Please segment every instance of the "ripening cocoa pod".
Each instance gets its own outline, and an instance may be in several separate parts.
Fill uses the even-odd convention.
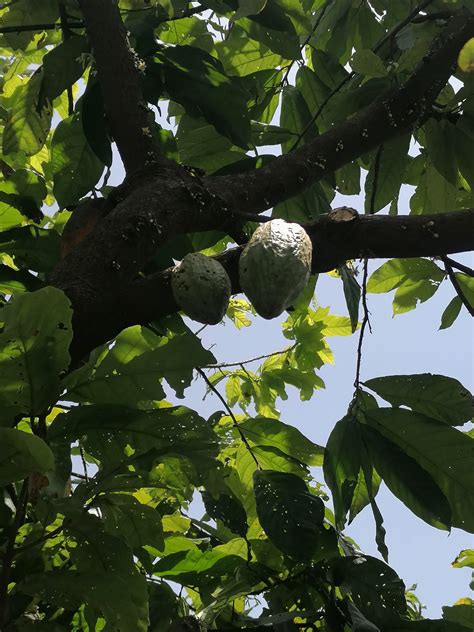
[[[259,315],[266,319],[274,318],[290,307],[307,284],[311,272],[312,243],[304,228],[295,223],[289,223],[281,219],[275,219],[259,226],[253,234],[240,257],[239,272],[241,287]]]
[[[213,325],[221,321],[227,309],[231,292],[231,282],[223,266],[217,261],[200,253],[190,253],[185,256],[179,265],[174,270],[171,282],[173,294],[177,304],[190,318],[199,322]]]

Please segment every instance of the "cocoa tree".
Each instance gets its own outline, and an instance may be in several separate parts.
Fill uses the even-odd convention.
[[[0,626],[6,630],[152,630],[219,629],[439,631],[462,632],[472,627],[472,602],[468,599],[444,610],[443,620],[425,620],[415,597],[389,565],[383,521],[376,499],[381,480],[417,516],[435,528],[474,531],[472,432],[460,428],[472,419],[472,396],[454,378],[432,374],[377,377],[363,382],[359,373],[368,321],[367,293],[397,290],[394,300],[405,311],[430,298],[441,283],[452,283],[454,298],[441,316],[441,328],[452,326],[461,310],[474,311],[474,271],[451,256],[473,250],[474,6],[472,0],[445,2],[330,0],[162,0],[14,0],[0,6],[3,68],[1,111],[3,142],[0,190],[1,299],[0,370],[0,483],[4,495],[0,510]],[[197,251],[218,261],[228,275],[232,294],[225,318],[229,327],[250,325],[252,306],[241,294],[238,259],[257,226],[275,217],[302,225],[312,241],[311,280],[282,318],[288,347],[248,363],[224,364],[202,345],[197,328],[180,313],[171,284],[177,260]],[[314,444],[279,416],[276,404],[290,384],[308,401],[322,384],[318,372],[330,353],[326,339],[334,327],[359,336],[354,396],[346,416],[335,424],[326,448]],[[363,510],[373,511],[381,559],[364,555],[344,534],[344,526]],[[347,302],[348,316],[335,316],[316,306],[313,297],[317,274],[338,274]],[[208,420],[179,402],[195,375],[204,382],[219,407]],[[187,512],[196,490],[203,498],[206,514],[200,521]],[[350,209],[334,201],[362,191],[365,208]],[[107,184],[119,158],[124,162],[125,180],[115,188]],[[408,209],[398,202],[404,185],[415,187]],[[472,551],[462,551],[454,564],[472,567]],[[261,263],[269,294],[279,286]],[[368,260],[387,259],[368,279]]]

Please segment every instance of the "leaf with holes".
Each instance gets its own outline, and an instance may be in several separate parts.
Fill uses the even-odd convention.
[[[320,498],[311,494],[303,480],[292,474],[275,471],[257,470],[254,474],[254,491],[258,517],[263,529],[272,542],[284,553],[298,560],[308,560],[316,552],[323,529],[324,511],[324,504]]]

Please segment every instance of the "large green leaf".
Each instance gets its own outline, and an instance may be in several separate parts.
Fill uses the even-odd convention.
[[[32,171],[24,169],[19,169],[8,178],[0,182],[0,230],[5,230],[24,223],[25,218],[39,223],[43,220],[43,215],[40,208],[47,193],[46,186],[43,178],[39,176]]]
[[[146,582],[144,576],[137,574],[131,575],[114,572],[103,572],[64,570],[54,570],[44,573],[38,573],[30,576],[20,584],[19,588],[21,592],[35,597],[39,597],[46,602],[60,608],[76,609],[84,603],[98,615],[102,615],[112,629],[119,629],[123,632],[146,632],[148,628],[148,616]]]
[[[391,260],[383,264],[370,277],[367,286],[367,291],[373,293],[385,293],[397,288],[393,303],[393,310],[394,314],[402,313],[415,308],[419,301],[423,302],[427,300],[435,293],[444,277],[443,271],[434,263],[427,259],[415,258],[409,259],[401,258]]]
[[[59,123],[54,133],[51,148],[51,167],[54,184],[54,194],[58,203],[62,207],[76,204],[80,198],[90,191],[98,181],[104,169],[104,165],[98,158],[90,146],[84,133],[81,112],[77,112]]]
[[[54,468],[54,459],[52,451],[42,439],[36,436],[16,429],[4,428],[0,428],[0,443],[1,447],[0,466],[0,486],[22,480],[27,476],[33,473],[44,473]]]
[[[52,424],[48,435],[52,441],[58,439],[73,441],[81,438],[87,452],[102,462],[104,467],[111,468],[126,462],[133,454],[134,458],[151,451],[158,458],[162,455],[171,454],[185,456],[198,463],[215,455],[218,441],[216,435],[205,420],[190,409],[183,407],[174,407],[146,410],[138,410],[111,404],[107,404],[76,407],[66,414],[59,415]],[[130,455],[129,446],[133,446],[133,451]]]
[[[34,417],[45,413],[48,406],[55,403],[62,389],[60,375],[68,366],[70,360],[68,348],[72,338],[71,318],[72,314],[69,301],[61,291],[51,287],[47,287],[33,293],[16,295],[13,301],[1,311],[4,329],[0,336],[0,405],[3,409],[3,423],[9,423],[16,414],[21,413]]]
[[[323,531],[324,505],[320,498],[311,494],[303,480],[297,476],[283,472],[264,470],[257,470],[254,475],[254,489],[257,513],[261,526],[270,539],[283,553],[300,560],[308,560],[318,547],[320,538]]]
[[[254,419],[249,419],[239,424],[240,428],[246,437],[252,444],[276,448],[283,453],[296,459],[307,465],[316,466],[322,464],[323,448],[312,442],[308,439],[296,428],[290,425],[284,423],[276,419],[267,419],[262,417],[258,417]]]
[[[39,272],[50,272],[59,260],[60,242],[59,234],[53,230],[47,230],[34,226],[27,226],[23,227],[15,228],[4,232],[0,232],[0,252],[5,253],[13,257],[16,265],[19,267],[24,267]]]
[[[408,406],[413,410],[424,414],[434,419],[453,425],[462,425],[473,418],[474,404],[472,394],[457,380],[446,376],[429,374],[399,375],[374,378],[365,382],[366,386],[376,392],[393,406]]]
[[[41,3],[34,0],[19,0],[9,5],[6,13],[2,15],[2,25],[6,27],[12,27],[13,32],[2,36],[13,49],[25,49],[34,38],[37,30],[33,28],[22,30],[15,32],[14,27],[21,26],[27,27],[33,25],[55,22],[59,16],[58,13],[58,6],[56,0],[41,0]]]
[[[99,497],[93,506],[100,510],[105,530],[112,535],[119,537],[135,550],[148,544],[159,550],[163,550],[164,544],[161,517],[157,510],[140,502],[133,496],[126,494],[107,494]]]
[[[62,92],[78,81],[84,72],[84,66],[81,60],[82,55],[89,51],[89,46],[87,38],[83,36],[74,35],[64,41],[44,56],[43,63],[42,84],[40,90],[40,103],[42,104],[46,101],[52,101],[62,94]]]
[[[50,106],[46,105],[39,110],[38,102],[41,84],[41,74],[35,74],[25,83],[18,86],[9,104],[10,112],[3,134],[3,152],[7,155],[21,151],[30,156],[36,154],[44,144],[51,125],[52,110]]]
[[[393,619],[397,620],[406,613],[405,586],[393,569],[383,562],[370,556],[364,555],[340,558],[329,562],[335,581],[346,589],[350,590],[352,598],[360,611],[372,622],[378,625],[382,624],[384,631],[388,622]]]
[[[397,138],[384,144],[382,149],[378,150],[373,156],[368,174],[365,183],[365,213],[376,213],[398,197],[408,159],[408,150],[410,142],[411,134],[405,134]]]
[[[439,528],[448,530],[451,525],[451,510],[448,500],[430,474],[397,445],[380,434],[372,428],[364,427],[363,432],[365,443],[369,448],[371,456],[376,469],[392,493],[404,503],[411,511],[431,525]]]
[[[452,510],[452,525],[474,533],[474,469],[472,465],[474,454],[474,441],[467,435],[444,423],[405,409],[379,408],[365,411],[365,421],[387,439],[395,444],[429,473],[448,500]]]
[[[350,509],[358,481],[364,455],[358,422],[353,416],[347,416],[336,423],[329,437],[324,456],[324,478],[331,492],[334,504],[336,523],[340,529],[344,526],[347,513]]]
[[[155,65],[154,72],[164,77],[164,85],[171,98],[183,105],[187,112],[195,117],[202,116],[215,127],[217,131],[227,137],[239,146],[247,147],[250,137],[250,122],[247,109],[247,96],[238,79],[227,75],[222,65],[218,60],[199,48],[188,46],[169,47],[157,54],[157,59],[160,63]]]
[[[153,573],[159,577],[165,577],[186,583],[195,585],[206,584],[212,579],[217,579],[235,571],[240,567],[245,566],[246,562],[244,558],[237,555],[233,555],[217,546],[211,550],[203,552],[199,551],[182,551],[164,557],[155,564]]]

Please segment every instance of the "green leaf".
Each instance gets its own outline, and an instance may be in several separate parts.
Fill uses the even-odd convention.
[[[410,285],[422,280],[431,279],[434,281],[440,281],[444,277],[444,273],[438,266],[428,259],[416,258],[401,258],[391,260],[383,264],[373,273],[369,279],[367,287],[368,292],[375,293],[383,293],[388,292],[403,285]]]
[[[474,441],[465,434],[443,423],[420,414],[404,409],[379,408],[365,411],[365,419],[368,424],[386,438],[397,445],[410,457],[429,473],[448,500],[452,511],[452,525],[474,533],[474,470],[471,465],[474,452]]]
[[[317,129],[314,124],[310,125],[312,117],[308,107],[300,91],[293,86],[287,85],[282,89],[282,99],[280,119],[280,126],[285,129],[291,132],[295,137],[290,140],[282,143],[282,150],[284,154],[292,148],[298,136],[309,126],[300,144],[307,142],[316,136]]]
[[[414,513],[429,524],[438,528],[449,530],[451,523],[451,511],[449,503],[446,497],[428,472],[423,469],[414,459],[410,457],[398,446],[371,428],[363,428],[363,435],[366,443],[369,447],[371,456],[376,469],[392,493],[400,500]]]
[[[425,133],[426,145],[430,159],[437,170],[448,182],[455,186],[457,185],[458,175],[457,163],[454,144],[455,140],[455,129],[453,125],[447,121],[438,121],[431,119],[424,124],[423,128]]]
[[[6,27],[24,26],[26,27],[30,25],[55,22],[58,18],[58,6],[56,0],[42,0],[40,3],[35,0],[21,0],[9,6],[6,13],[2,15],[2,25]],[[8,33],[2,36],[13,49],[26,49],[28,45],[35,37],[36,29],[27,30],[24,32],[18,32]]]
[[[452,566],[456,568],[460,568],[468,566],[469,567],[474,568],[474,549],[463,549],[458,555],[452,564]]]
[[[355,277],[353,272],[344,264],[340,269],[341,276],[343,284],[343,289],[347,307],[351,321],[351,328],[353,334],[356,330],[358,325],[359,303],[360,305],[361,288]]]
[[[97,82],[90,81],[80,103],[81,107],[83,132],[89,146],[97,158],[106,166],[110,167],[112,163],[112,156],[111,139],[109,135],[108,126],[105,115],[103,100],[100,84]]]
[[[382,561],[367,555],[342,557],[330,562],[331,567],[338,585],[342,584],[350,590],[352,598],[356,606],[368,619],[378,625],[383,625],[384,632],[387,624],[391,619],[398,619],[406,614],[405,586],[394,570]]]
[[[398,196],[403,180],[404,174],[408,160],[408,152],[411,134],[405,134],[384,144],[382,149],[375,152],[371,161],[370,168],[365,183],[365,213],[375,213],[383,208]]]
[[[227,528],[242,537],[246,536],[248,526],[246,513],[241,504],[233,497],[228,494],[221,494],[215,499],[209,492],[201,492],[206,511],[210,517],[216,520],[221,520]]]
[[[435,293],[444,277],[443,271],[434,263],[427,259],[418,259],[414,258],[408,259],[401,258],[391,260],[385,263],[372,274],[367,285],[367,291],[373,293],[383,293],[398,288],[394,298],[393,307],[394,315],[414,309],[419,301],[424,302]]]
[[[292,474],[277,471],[257,470],[254,475],[254,491],[258,517],[261,525],[268,537],[283,553],[300,560],[308,560],[318,547],[320,536],[323,530],[324,510],[324,504],[320,498],[311,494],[303,480]]]
[[[52,111],[49,105],[38,110],[38,102],[41,83],[41,74],[34,74],[27,82],[17,87],[9,103],[10,111],[3,133],[3,152],[7,155],[22,151],[28,156],[35,155],[44,145],[51,123]]]
[[[235,21],[247,16],[255,15],[261,12],[264,8],[267,3],[267,0],[238,0],[238,10],[234,14],[231,19]]]
[[[5,265],[0,264],[0,292],[6,294],[13,294],[17,292],[35,291],[43,287],[43,282],[35,276],[30,273],[26,270],[21,270],[17,271]]]
[[[470,73],[474,72],[474,37],[468,40],[464,45],[461,50],[458,57],[458,63],[459,67],[462,71],[466,73]]]
[[[104,164],[99,160],[89,144],[84,133],[81,112],[78,112],[59,123],[54,133],[51,148],[51,167],[54,185],[54,194],[60,207],[64,207],[75,204],[96,185],[104,169]]]
[[[445,179],[439,172],[433,164],[431,160],[427,157],[425,171],[417,183],[417,190],[410,200],[410,206],[412,214],[418,215],[432,213],[440,213],[449,211],[456,207],[457,193],[457,188]]]
[[[243,18],[239,20],[239,24],[250,38],[265,45],[270,50],[284,59],[293,60],[301,57],[299,40],[292,22],[288,20],[285,25],[285,30],[272,28],[271,26],[260,24],[254,19]]]
[[[29,595],[39,597],[47,603],[63,608],[75,610],[84,602],[96,613],[102,615],[111,628],[127,632],[146,632],[148,628],[147,590],[145,577],[139,574],[124,574],[113,571],[107,572],[64,570],[55,570],[44,573],[36,573],[21,582],[19,588],[22,592]]]
[[[314,466],[322,465],[323,448],[307,439],[298,429],[290,425],[284,423],[276,419],[269,419],[262,417],[258,417],[254,419],[248,419],[243,422],[239,423],[239,427],[242,431],[250,443],[256,445],[267,446],[276,448],[286,455],[298,460],[307,465]]]
[[[474,602],[470,599],[461,600],[466,603],[458,603],[451,607],[443,606],[443,618],[451,622],[454,622],[464,626],[469,629],[474,629]]]
[[[456,278],[462,291],[470,306],[474,309],[474,278],[465,274],[461,273],[455,273]]]
[[[26,226],[24,227],[14,228],[8,231],[0,232],[0,251],[13,257],[16,265],[40,272],[50,272],[59,260],[60,240],[59,234],[53,230],[47,230],[33,226]]]
[[[112,404],[108,404],[76,407],[66,414],[59,415],[51,425],[48,435],[50,440],[65,439],[74,442],[80,437],[87,452],[111,468],[126,462],[130,457],[129,446],[133,446],[133,458],[153,450],[157,457],[161,454],[174,454],[186,456],[197,463],[213,457],[216,451],[217,437],[206,421],[190,409],[183,407],[174,407],[146,410],[132,409]]]
[[[2,447],[2,451],[0,459],[0,486],[19,481],[34,473],[45,473],[54,468],[54,459],[52,451],[42,439],[34,435],[16,429],[4,428],[0,428],[0,444]]]
[[[184,115],[181,119],[179,124],[176,138],[180,160],[184,164],[201,168],[211,173],[225,166],[241,160],[245,155],[239,148],[235,148],[230,140],[217,132],[215,128],[203,119],[197,119]]]
[[[472,419],[474,413],[473,398],[469,391],[456,379],[440,375],[429,374],[422,374],[390,376],[371,379],[365,382],[365,386],[374,391],[393,406],[407,406],[417,412],[451,425],[461,425]]]
[[[238,79],[227,75],[221,63],[203,50],[190,46],[168,47],[156,54],[160,64],[156,64],[156,73],[163,73],[165,87],[171,98],[181,104],[191,116],[202,116],[215,127],[217,131],[239,146],[246,148],[250,139],[250,121],[247,108],[247,96]]]
[[[351,64],[353,71],[357,73],[365,76],[377,78],[378,77],[383,77],[387,75],[387,70],[381,58],[371,50],[365,49],[360,49],[352,56]]]
[[[43,69],[39,100],[40,104],[45,104],[47,100],[51,103],[67,89],[77,82],[81,77],[84,71],[84,67],[81,61],[81,56],[90,50],[87,38],[83,36],[74,35],[61,43],[44,56],[43,61]]]
[[[443,312],[439,329],[442,330],[450,327],[454,322],[457,318],[461,310],[462,306],[462,302],[459,296],[455,296],[450,302]]]
[[[49,405],[55,402],[61,391],[60,372],[68,367],[70,359],[68,350],[72,337],[70,302],[61,291],[51,287],[47,287],[33,293],[17,294],[12,302],[3,308],[2,317],[5,327],[0,336],[0,405],[4,411],[4,421],[11,420],[18,412],[35,417],[44,413]]]
[[[112,535],[120,538],[136,551],[145,545],[149,545],[159,550],[163,550],[164,544],[161,517],[157,510],[140,502],[134,496],[123,494],[109,494],[100,496],[94,505],[101,513],[105,530]]]
[[[325,451],[323,468],[325,480],[331,492],[334,505],[336,524],[340,530],[344,526],[347,513],[350,509],[359,479],[364,454],[362,448],[359,425],[356,419],[351,416],[347,416],[336,423],[329,437]]]

